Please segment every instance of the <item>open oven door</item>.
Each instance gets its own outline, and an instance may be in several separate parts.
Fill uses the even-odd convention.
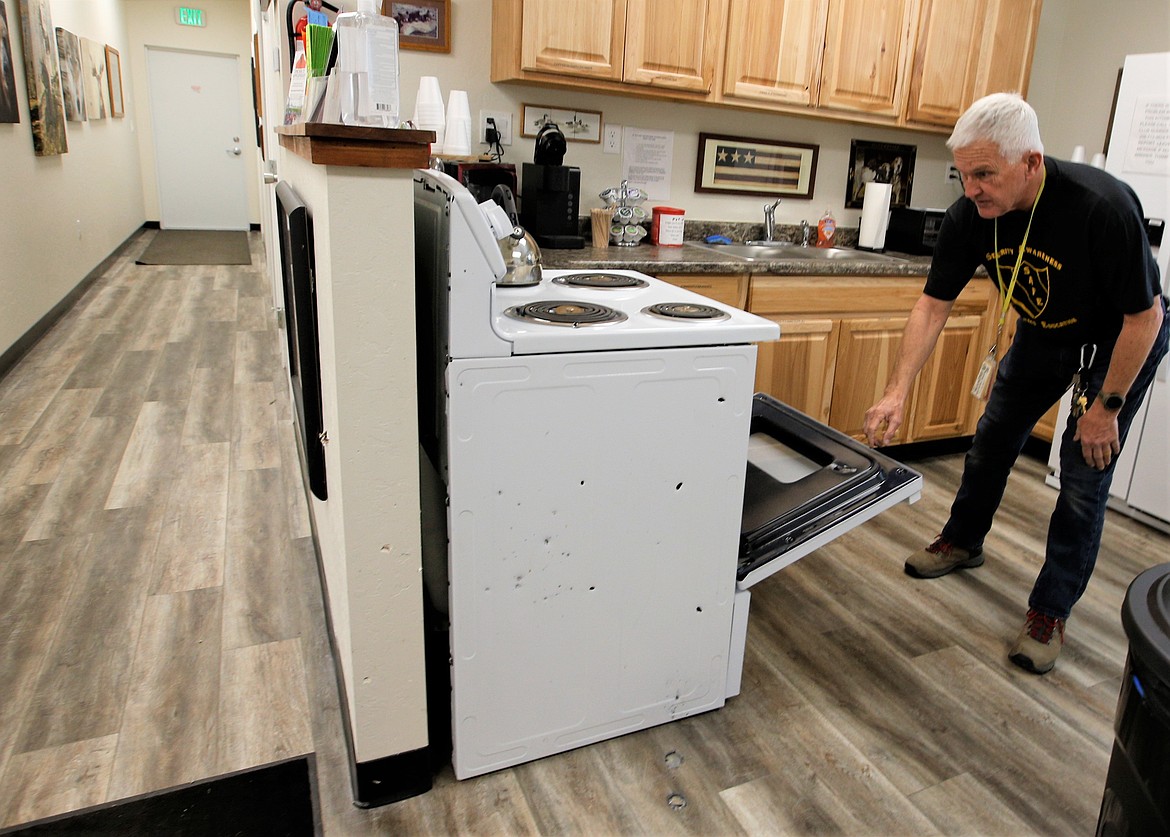
[[[727,697],[738,695],[752,586],[900,502],[916,502],[922,494],[922,476],[912,469],[803,414],[763,393],[754,396],[737,573]]]

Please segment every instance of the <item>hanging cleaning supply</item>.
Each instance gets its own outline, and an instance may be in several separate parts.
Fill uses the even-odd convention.
[[[818,222],[816,247],[827,248],[835,246],[835,242],[836,222],[830,210],[826,209],[825,213]]]
[[[398,127],[399,109],[399,35],[397,22],[392,18],[379,14],[377,0],[353,0],[354,10],[339,14],[333,24],[337,46],[336,81],[338,85],[342,124],[390,128]]]

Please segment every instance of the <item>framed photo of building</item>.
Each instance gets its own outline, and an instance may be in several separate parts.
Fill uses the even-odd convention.
[[[845,208],[862,208],[865,183],[873,181],[891,184],[891,208],[906,207],[910,204],[917,146],[852,139],[851,144]]]
[[[695,185],[695,192],[780,196],[811,198],[814,186],[819,146],[800,143],[700,133]]]
[[[451,0],[382,0],[382,13],[395,19],[399,26],[399,44],[401,49],[430,51],[447,53],[451,51]]]

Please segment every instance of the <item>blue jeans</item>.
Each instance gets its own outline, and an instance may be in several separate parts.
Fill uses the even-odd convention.
[[[1010,470],[1037,421],[1068,388],[1080,362],[1080,348],[1052,346],[1034,336],[1030,329],[1021,328],[999,367],[998,374],[966,458],[961,483],[941,537],[963,549],[982,545],[1003,495]],[[1083,459],[1080,443],[1073,441],[1077,423],[1070,416],[1060,443],[1060,490],[1050,522],[1044,563],[1029,597],[1029,607],[1050,616],[1065,619],[1086,588],[1097,557],[1116,456],[1104,470],[1096,470]],[[1162,357],[1167,353],[1169,318],[1165,318],[1158,336],[1117,417],[1122,446]],[[1100,346],[1087,377],[1090,403],[1101,387],[1110,359],[1113,346]]]

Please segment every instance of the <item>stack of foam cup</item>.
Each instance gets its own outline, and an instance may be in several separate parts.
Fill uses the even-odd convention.
[[[452,90],[449,97],[446,118],[446,132],[443,147],[444,155],[461,156],[470,155],[472,151],[471,140],[471,117],[467,92],[460,90]]]
[[[417,95],[413,120],[415,127],[421,130],[428,130],[436,132],[436,140],[433,144],[433,151],[437,153],[443,149],[445,140],[445,128],[444,105],[438,79],[432,76],[423,76],[420,80],[419,90]]]

